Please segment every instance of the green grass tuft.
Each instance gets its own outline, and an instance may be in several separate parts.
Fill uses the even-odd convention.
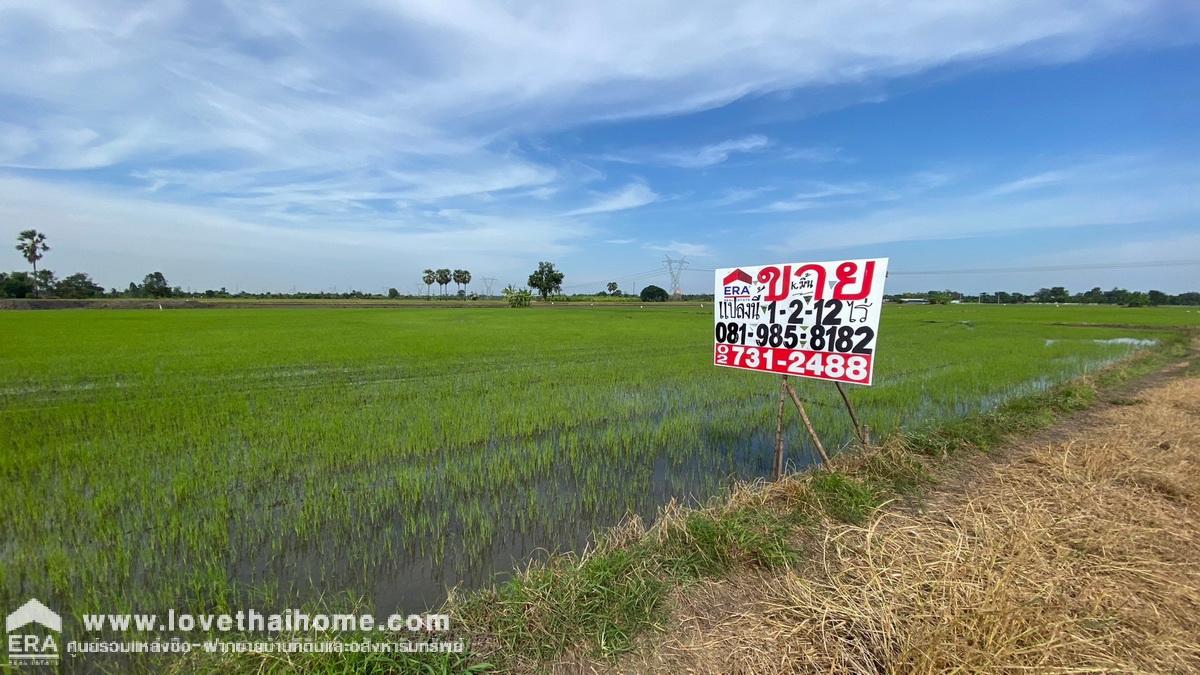
[[[881,503],[872,489],[866,484],[835,471],[822,471],[815,474],[808,485],[825,512],[835,519],[854,524],[862,524]]]

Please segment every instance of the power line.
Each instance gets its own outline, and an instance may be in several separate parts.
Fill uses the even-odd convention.
[[[992,268],[983,268],[948,270],[909,271],[889,271],[889,275],[906,276],[964,274],[1026,273],[1031,272],[1066,271],[1158,267],[1200,265],[1200,260],[1169,260],[1167,261],[1151,261],[1124,263],[1104,263],[1069,265],[1032,266],[1022,267]]]
[[[1112,269],[1119,269],[1200,265],[1200,260],[1161,260],[1123,263],[1102,263],[1071,265],[1032,266],[1020,267],[982,268],[913,271],[903,271],[889,270],[888,276],[927,276],[941,275],[1015,273]],[[716,269],[700,268],[687,268],[688,272],[714,272]]]
[[[610,277],[602,281],[577,282],[570,284],[564,284],[563,288],[572,288],[601,286],[611,281],[635,281],[640,279],[652,277],[664,274],[663,268],[655,268],[655,269],[619,276]]]

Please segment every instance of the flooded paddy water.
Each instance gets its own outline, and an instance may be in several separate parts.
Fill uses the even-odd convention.
[[[476,589],[552,552],[583,550],[594,533],[635,514],[648,522],[670,500],[693,504],[720,495],[732,482],[770,476],[777,380],[760,374],[718,371],[710,365],[711,316],[700,308],[653,310],[225,310],[200,313],[62,312],[23,318],[16,334],[32,336],[8,355],[0,384],[3,472],[11,488],[0,509],[3,600],[35,595],[76,611],[132,609],[369,605],[381,613],[437,607],[450,588]],[[848,390],[876,438],[991,409],[1013,397],[1034,393],[1162,343],[1169,334],[1055,325],[1029,310],[904,308],[883,315],[876,386]],[[796,381],[817,429],[831,448],[848,446],[852,433],[837,393],[829,383]],[[786,458],[791,469],[802,469],[815,461],[805,433],[789,416]],[[37,339],[58,341],[57,359],[35,359]]]

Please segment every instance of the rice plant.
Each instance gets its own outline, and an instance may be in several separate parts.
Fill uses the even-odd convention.
[[[592,534],[634,512],[647,518],[669,500],[703,501],[735,479],[770,475],[776,379],[711,366],[711,311],[682,305],[644,311],[619,306],[522,312],[488,309],[267,309],[159,312],[74,310],[0,313],[0,479],[0,608],[37,596],[68,615],[91,611],[205,611],[236,606],[292,605],[323,597],[366,598],[379,612],[417,611],[438,605],[450,587],[483,587],[544,552],[581,549]],[[851,390],[860,414],[876,436],[921,429],[1090,372],[1143,349],[1183,339],[1168,326],[1198,323],[1198,315],[1168,310],[967,306],[894,307],[883,314],[875,387]],[[798,382],[816,427],[832,447],[845,446],[852,438],[840,401],[830,384]],[[792,421],[787,429],[788,462],[797,469],[813,461],[803,432]]]

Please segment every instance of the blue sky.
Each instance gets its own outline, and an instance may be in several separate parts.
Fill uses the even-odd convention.
[[[157,269],[184,288],[414,290],[424,267],[467,267],[478,278],[520,283],[539,260],[554,260],[567,274],[567,291],[585,293],[615,279],[627,290],[667,281],[660,259],[686,255],[696,270],[743,264],[890,255],[895,272],[1200,260],[1200,5],[1184,2],[682,3],[386,3],[61,3],[43,1],[0,5],[0,207],[0,219],[12,233],[34,226],[52,237],[45,265],[62,275],[81,270],[116,288]],[[1033,290],[1044,285],[1156,288],[1175,292],[1200,288],[1200,265],[1137,268],[892,276],[889,289]],[[685,272],[684,289],[709,290],[711,273]],[[8,248],[10,269],[24,262]]]

